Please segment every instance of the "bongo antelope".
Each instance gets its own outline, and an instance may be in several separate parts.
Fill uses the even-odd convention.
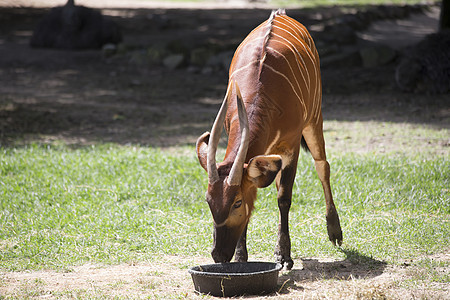
[[[330,185],[330,168],[326,158],[321,107],[321,82],[319,58],[314,42],[305,27],[290,17],[283,10],[273,11],[269,19],[253,30],[244,40],[237,49],[230,65],[228,86],[226,94],[210,133],[206,132],[198,138],[196,148],[199,161],[208,174],[208,185],[206,196],[214,222],[214,240],[212,255],[215,262],[229,262],[235,253],[235,261],[247,261],[246,235],[247,227],[256,198],[257,188],[268,187],[275,179],[278,192],[278,205],[280,213],[277,244],[275,250],[275,259],[289,269],[293,267],[288,221],[288,215],[291,204],[292,192],[300,146],[309,150],[315,162],[315,167],[323,187],[326,203],[326,216],[328,235],[332,243],[342,245],[342,234],[339,219],[332,196]],[[216,151],[223,126],[229,137],[224,161],[216,163]]]

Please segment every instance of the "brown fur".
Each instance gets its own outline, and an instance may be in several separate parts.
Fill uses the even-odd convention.
[[[293,263],[290,254],[290,240],[288,226],[288,215],[291,204],[292,188],[295,176],[299,151],[301,144],[310,150],[315,162],[317,171],[323,186],[326,200],[326,213],[329,238],[334,243],[342,243],[342,234],[332,196],[329,180],[330,170],[326,159],[322,128],[320,64],[318,54],[311,37],[304,26],[285,15],[283,11],[273,12],[270,18],[252,31],[244,40],[236,51],[230,66],[229,86],[226,100],[228,104],[225,121],[225,128],[229,138],[224,161],[216,164],[220,180],[209,183],[207,197],[215,223],[213,257],[217,263],[231,260],[236,246],[236,261],[247,261],[246,236],[246,229],[256,198],[256,189],[268,186],[276,179],[280,212],[280,220],[277,246],[275,252],[276,259],[290,269]],[[249,123],[249,144],[245,160],[243,176],[240,185],[228,185],[227,177],[240,149],[242,130],[238,116],[237,104],[228,99],[240,98],[231,85],[235,83],[241,92]],[[209,133],[204,133],[197,142],[197,152],[200,163],[206,171],[207,151],[209,140]]]

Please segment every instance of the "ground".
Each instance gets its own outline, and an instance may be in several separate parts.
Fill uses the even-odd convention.
[[[48,271],[1,273],[2,281],[0,291],[8,296],[69,299],[76,298],[111,298],[115,297],[133,299],[199,299],[204,298],[193,291],[192,281],[186,270],[189,266],[211,262],[205,257],[190,257],[166,256],[159,262],[107,266],[89,265],[78,266],[64,272]],[[405,262],[403,266],[393,266],[378,262],[371,265],[357,263],[351,260],[335,261],[327,259],[311,258],[309,259],[295,260],[295,268],[291,271],[281,271],[279,279],[279,289],[274,294],[250,298],[271,299],[274,295],[278,299],[423,299],[449,299],[449,286],[445,283],[427,284],[426,280],[419,283],[411,279],[418,274],[427,277],[429,273],[419,274],[424,271],[419,267],[411,266],[411,262]],[[448,264],[450,260],[450,253],[427,257],[435,262]],[[449,268],[441,268],[437,272],[448,274]]]
[[[145,7],[140,1],[119,1],[103,1],[79,1],[85,5],[94,4],[104,8],[103,13],[112,17],[123,29],[124,43],[116,55],[109,56],[98,50],[76,52],[29,48],[28,42],[36,23],[48,9],[38,4],[63,4],[57,1],[25,2],[35,7],[11,7],[11,1],[0,1],[0,142],[2,147],[27,144],[31,142],[82,145],[107,142],[165,147],[193,144],[198,136],[210,128],[226,88],[227,74],[226,69],[183,65],[173,71],[150,54],[160,46],[178,48],[183,52],[207,46],[224,52],[233,50],[249,31],[268,16],[270,11],[264,7],[249,11],[241,1],[237,9],[212,6],[201,9],[183,4],[183,9],[161,8],[162,2]],[[447,95],[405,94],[398,90],[394,81],[395,61],[370,68],[354,65],[322,68],[324,92],[323,107],[327,144],[331,152],[393,152],[416,151],[426,148],[426,153],[444,155],[448,160],[450,107]],[[196,298],[186,267],[211,261],[209,257],[166,257],[158,263],[112,266],[87,265],[74,267],[66,272],[44,271],[11,273],[1,272],[0,295],[24,295],[43,298],[101,296]],[[310,298],[374,298],[448,298],[449,286],[423,287],[410,282],[411,288],[405,288],[404,284],[417,269],[408,262],[403,266],[372,265],[369,270],[364,263],[362,268],[350,260],[336,261],[314,258],[297,260],[294,270],[281,273],[279,295],[281,299]],[[378,23],[358,34],[361,38],[389,44],[396,48],[401,48],[418,40],[425,34],[432,32],[437,23],[437,12],[432,10],[408,20]],[[338,8],[318,8],[311,10],[292,10],[287,12],[309,26],[319,25],[323,21],[344,13]],[[401,130],[410,126],[433,130],[438,135],[406,136]],[[393,38],[385,33],[397,35],[401,32],[414,32],[406,40]],[[438,261],[450,261],[449,253],[430,257]],[[406,30],[404,26],[412,26],[421,30]],[[321,45],[335,47],[324,40]]]

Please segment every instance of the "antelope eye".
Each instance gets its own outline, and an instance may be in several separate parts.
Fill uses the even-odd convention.
[[[233,206],[235,208],[239,208],[242,204],[242,200],[238,200],[240,201],[235,202]]]

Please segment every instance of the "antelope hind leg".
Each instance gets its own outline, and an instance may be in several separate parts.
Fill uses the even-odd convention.
[[[332,197],[329,178],[330,172],[330,168],[328,163],[325,159],[321,161],[315,161],[316,170],[321,181],[323,187],[326,200],[326,212],[327,230],[330,241],[336,246],[336,242],[340,246],[343,240],[339,217]]]
[[[303,130],[303,135],[313,158],[315,162],[315,167],[323,187],[326,204],[326,212],[327,228],[329,239],[334,245],[341,245],[343,238],[338,214],[333,199],[330,184],[330,167],[326,159],[325,144],[323,137],[322,121],[321,119],[315,127],[311,125]]]

